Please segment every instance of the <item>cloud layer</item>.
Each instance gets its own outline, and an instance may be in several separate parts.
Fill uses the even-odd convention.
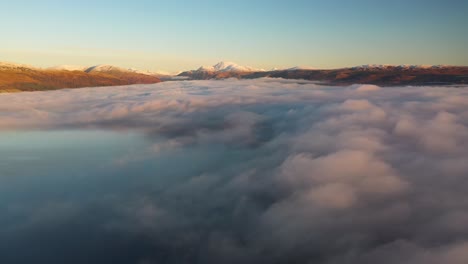
[[[380,87],[368,85],[354,85],[346,87],[328,87],[305,81],[272,79],[169,82],[152,85],[109,87],[0,95],[0,131],[33,130],[94,130],[131,131],[143,135],[147,145],[114,159],[110,173],[130,174],[137,171],[143,176],[127,179],[125,183],[142,182],[144,187],[107,189],[87,201],[46,201],[26,210],[14,223],[8,222],[4,237],[12,239],[10,247],[31,246],[39,230],[63,233],[68,240],[76,239],[77,234],[70,230],[72,219],[80,219],[90,231],[79,239],[90,239],[94,241],[87,246],[69,241],[51,240],[51,247],[60,248],[70,243],[92,258],[86,263],[350,263],[468,263],[468,140],[468,87]],[[41,256],[50,263],[59,258],[51,253]],[[91,179],[98,187],[109,183]],[[0,238],[0,249],[7,244]],[[15,259],[7,253],[6,260]]]

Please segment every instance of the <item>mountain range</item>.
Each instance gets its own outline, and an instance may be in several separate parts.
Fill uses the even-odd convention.
[[[157,83],[161,81],[178,80],[200,80],[234,78],[248,79],[269,77],[274,78],[297,79],[312,80],[334,85],[361,83],[381,85],[426,85],[449,84],[468,84],[468,66],[430,65],[364,65],[346,68],[334,69],[314,69],[310,67],[301,66],[283,69],[264,70],[246,66],[242,66],[232,62],[220,62],[212,66],[202,66],[197,69],[182,72],[177,75],[133,69],[128,69],[110,65],[99,65],[87,67],[68,65],[57,66],[48,68],[40,68],[23,64],[0,62],[0,92],[29,91],[102,86]]]
[[[335,69],[315,69],[308,67],[296,67],[284,69],[276,69],[267,71],[263,70],[253,69],[249,67],[239,67],[235,64],[223,64],[217,63],[226,67],[201,67],[197,70],[185,71],[178,75],[190,79],[198,80],[213,79],[236,78],[244,78],[248,79],[268,77],[274,78],[297,79],[301,79],[319,81],[329,84],[336,85],[362,83],[388,86],[395,85],[425,85],[448,84],[464,84],[468,83],[468,66],[432,65],[364,65],[352,67]]]

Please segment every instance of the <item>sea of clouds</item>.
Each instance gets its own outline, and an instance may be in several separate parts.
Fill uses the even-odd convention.
[[[111,214],[93,216],[82,207],[71,216],[88,220],[94,251],[80,252],[90,256],[89,263],[110,263],[109,256],[123,254],[112,250],[118,248],[134,252],[112,263],[308,263],[331,264],[345,263],[420,264],[468,264],[468,87],[382,87],[367,85],[332,87],[306,81],[271,79],[244,80],[229,79],[221,81],[195,81],[167,82],[151,85],[73,89],[0,95],[0,131],[93,129],[141,133],[148,142],[147,146],[115,160],[114,167],[125,168],[142,161],[172,157],[174,167],[184,167],[182,155],[193,150],[217,157],[217,164],[207,164],[192,170],[188,168],[163,189],[152,188],[138,193],[117,193],[112,199],[97,196],[94,202]],[[48,232],[54,232],[53,226],[66,225],[68,218],[58,220],[51,217]],[[43,230],[44,221],[32,223],[28,231]],[[10,229],[10,237],[14,236],[17,229]]]

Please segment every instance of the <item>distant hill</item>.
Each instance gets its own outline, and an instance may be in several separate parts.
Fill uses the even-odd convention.
[[[145,84],[156,83],[161,81],[158,77],[122,69],[114,66],[107,67],[95,66],[91,67],[61,66],[45,69],[38,68],[28,65],[0,62],[0,92],[32,91],[47,90],[66,88],[72,88],[119,85],[138,84]]]
[[[249,79],[266,77],[292,79],[300,79],[320,81],[330,84],[346,84],[363,83],[387,86],[396,85],[426,85],[449,84],[468,84],[468,66],[425,65],[364,65],[355,67],[325,70],[314,69],[306,67],[295,67],[287,69],[266,71],[253,69],[240,71],[218,70],[214,67],[206,69],[202,67],[196,70],[188,71],[180,73],[179,75],[190,79],[199,80],[212,79],[237,78],[245,78]]]

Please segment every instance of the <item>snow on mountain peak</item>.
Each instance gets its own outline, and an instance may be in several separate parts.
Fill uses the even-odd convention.
[[[265,71],[262,69],[257,69],[252,67],[246,66],[241,66],[235,63],[231,62],[228,62],[222,61],[212,66],[208,66],[208,67],[204,66],[200,67],[197,71],[201,71],[220,72],[246,72]]]
[[[111,65],[103,64],[102,65],[98,65],[87,68],[85,71],[89,73],[90,72],[107,72],[114,71],[127,72],[131,72],[131,70],[126,69]]]
[[[131,68],[127,70],[134,73],[137,73],[147,75],[160,77],[165,76],[174,76],[178,74],[178,73],[169,72],[165,71],[158,71],[142,70]]]

